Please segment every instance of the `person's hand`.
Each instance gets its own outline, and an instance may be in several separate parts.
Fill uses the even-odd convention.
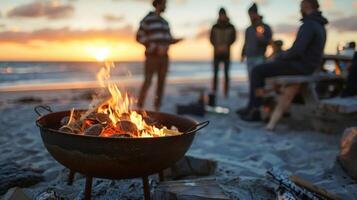
[[[184,39],[182,38],[175,38],[177,39],[173,39],[171,43],[174,44],[175,44],[182,41]]]

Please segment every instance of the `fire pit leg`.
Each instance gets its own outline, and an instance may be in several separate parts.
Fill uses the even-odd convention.
[[[164,181],[164,176],[163,169],[161,172],[160,170],[158,174],[159,176],[159,181],[162,182]]]
[[[150,192],[149,183],[148,176],[145,176],[142,178],[143,182],[144,198],[146,200],[150,200],[151,196],[150,198]]]
[[[68,183],[68,185],[72,185],[73,183],[74,178],[75,174],[75,172],[71,170],[70,171],[68,177],[67,185]]]
[[[91,196],[92,184],[92,177],[90,176],[86,176],[85,191],[85,200],[91,200]]]

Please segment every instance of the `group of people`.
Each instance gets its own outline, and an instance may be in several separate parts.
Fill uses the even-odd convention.
[[[322,15],[318,0],[302,0],[300,5],[302,18],[301,20],[302,24],[299,29],[294,43],[291,48],[285,51],[281,51],[283,43],[279,40],[273,42],[273,34],[270,26],[263,22],[263,18],[259,13],[257,5],[255,3],[249,8],[248,13],[252,24],[245,30],[245,40],[241,55],[242,60],[246,60],[250,87],[250,98],[248,104],[245,108],[237,110],[242,119],[248,121],[261,121],[260,114],[261,98],[264,92],[264,80],[269,77],[285,75],[307,75],[311,74],[320,67],[323,57],[323,53],[326,41],[326,32],[325,25],[329,22]],[[168,66],[168,52],[170,45],[174,44],[182,40],[176,39],[171,35],[169,26],[167,22],[160,14],[165,11],[166,5],[166,0],[154,0],[153,3],[155,10],[151,12],[141,21],[136,40],[146,47],[145,76],[145,80],[140,91],[138,103],[138,107],[143,108],[147,91],[150,86],[153,75],[158,73],[158,81],[154,104],[156,110],[160,109],[161,101],[163,94]],[[224,96],[228,97],[229,93],[230,48],[236,40],[236,30],[229,20],[229,18],[224,8],[220,8],[217,23],[211,28],[210,41],[214,48],[213,70],[214,74],[212,84],[213,93],[217,92],[219,64],[223,63],[225,76],[224,87]],[[268,45],[272,45],[274,51],[274,55],[268,58],[265,56]]]

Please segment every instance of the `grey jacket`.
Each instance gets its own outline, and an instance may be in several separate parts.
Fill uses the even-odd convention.
[[[297,34],[296,39],[291,48],[281,54],[278,58],[282,60],[291,61],[292,65],[302,72],[306,74],[310,74],[314,72],[322,64],[323,54],[324,49],[326,41],[326,33],[325,26],[328,22],[327,19],[322,16],[321,12],[316,12],[304,17],[301,21],[303,22]]]
[[[256,32],[257,26],[253,25],[249,26],[246,30],[245,35],[245,42],[243,46],[242,54],[242,58],[244,56],[249,57],[253,57],[264,56],[267,48],[272,38],[272,31],[270,27],[266,24],[262,23],[262,24],[258,26],[263,26],[264,30],[264,36],[265,37],[261,38],[256,37]]]

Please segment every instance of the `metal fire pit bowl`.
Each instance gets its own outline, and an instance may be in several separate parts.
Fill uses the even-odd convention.
[[[40,116],[35,123],[40,129],[41,136],[44,144],[50,154],[61,164],[70,169],[69,184],[71,184],[74,176],[74,172],[79,172],[87,177],[86,183],[85,198],[90,199],[92,181],[92,177],[111,179],[120,179],[143,178],[145,199],[149,199],[150,195],[147,177],[152,174],[158,173],[174,164],[183,157],[191,145],[197,131],[207,126],[209,122],[198,123],[191,119],[175,115],[157,112],[146,112],[148,116],[158,121],[159,123],[168,127],[175,126],[183,133],[183,135],[151,138],[114,138],[102,137],[79,135],[62,132],[58,130],[61,126],[60,120],[64,117],[70,115],[70,111],[54,112],[47,106],[36,106],[35,111]],[[41,116],[40,109],[48,110],[51,113]]]

